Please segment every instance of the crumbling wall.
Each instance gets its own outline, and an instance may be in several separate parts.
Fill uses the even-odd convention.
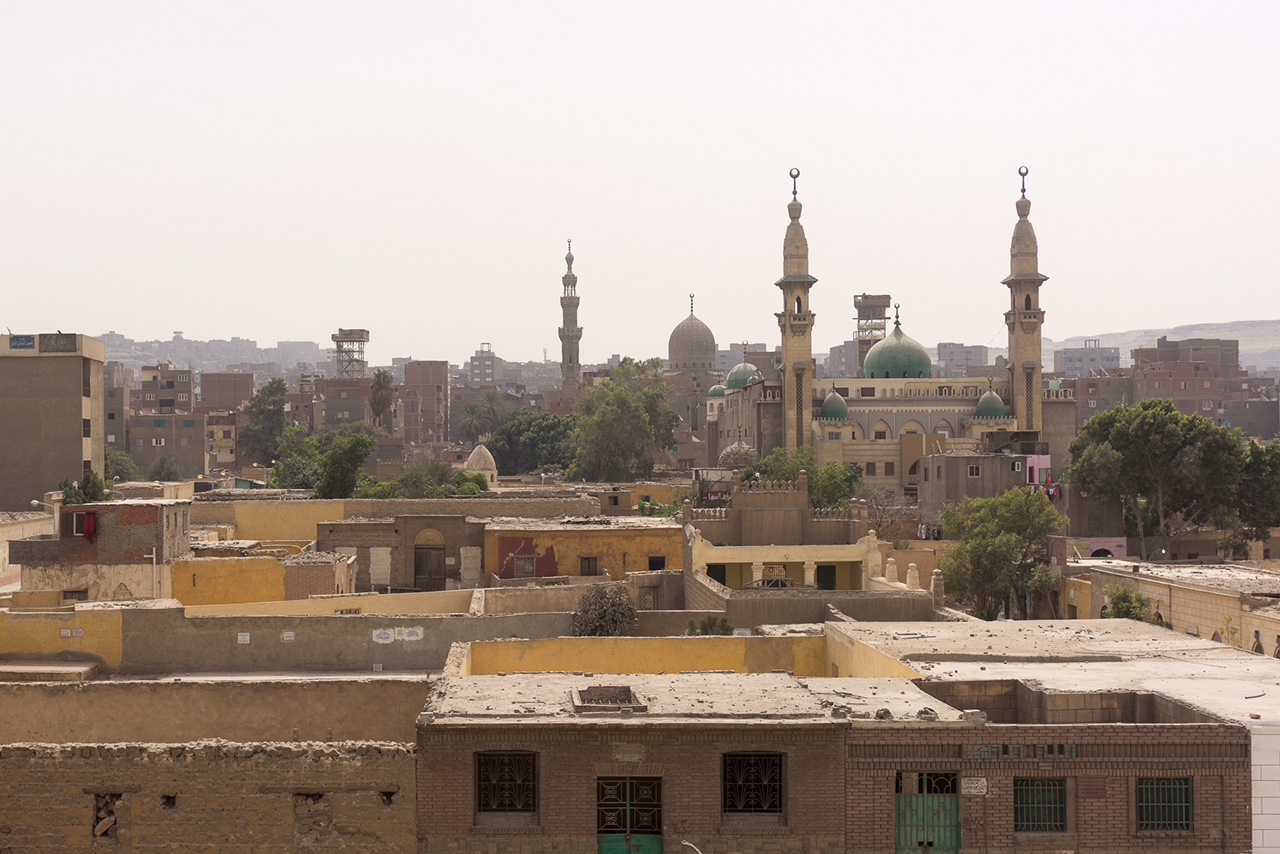
[[[233,852],[287,851],[313,847],[343,851],[413,851],[416,844],[414,745],[385,742],[349,742],[328,744],[234,743],[214,741],[188,744],[25,744],[0,747],[0,795],[6,807],[0,822],[0,849],[35,854],[56,854],[84,850],[131,850]]]

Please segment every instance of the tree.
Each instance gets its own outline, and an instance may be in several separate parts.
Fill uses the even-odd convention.
[[[137,480],[140,474],[138,467],[132,458],[128,453],[108,447],[105,453],[105,480],[114,482],[116,478],[125,482]]]
[[[899,491],[888,487],[867,485],[864,481],[858,489],[856,494],[858,498],[866,501],[867,521],[869,529],[876,531],[880,539],[895,542],[917,538],[920,518],[919,505],[907,504]]]
[[[792,450],[780,447],[776,448],[754,466],[743,469],[742,476],[744,481],[758,477],[771,481],[796,481],[801,471],[807,472],[809,504],[814,507],[832,508],[846,505],[862,483],[863,472],[861,466],[840,461],[829,463],[821,468],[817,467],[813,448],[809,445]]]
[[[73,479],[67,479],[61,482],[59,488],[63,495],[63,504],[67,505],[102,502],[110,499],[110,495],[102,478],[95,471],[91,470],[84,474],[78,485]]]
[[[282,379],[273,379],[252,396],[244,408],[245,423],[237,428],[237,456],[242,464],[258,463],[265,465],[271,461],[287,424],[287,387]]]
[[[148,479],[155,481],[179,481],[184,480],[186,476],[177,459],[173,455],[167,454],[156,459],[150,467],[147,474]]]
[[[390,409],[394,399],[395,391],[395,385],[393,376],[389,371],[380,368],[376,370],[371,384],[370,405],[374,419],[380,425],[385,427],[383,420],[385,413]]]
[[[662,377],[662,359],[653,358],[640,363],[627,356],[611,373],[607,381],[581,390],[578,400],[579,412],[574,438],[576,447],[574,460],[568,475],[570,479],[589,479],[597,481],[631,480],[651,475],[658,458],[668,453],[674,442],[674,430],[680,419],[667,402],[665,384]]]
[[[1114,585],[1103,589],[1108,601],[1103,618],[1130,619],[1150,623],[1152,619],[1147,601],[1137,590],[1121,585]]]
[[[489,389],[483,392],[479,405],[482,415],[483,433],[488,434],[496,430],[504,424],[510,413],[503,393],[496,389]]]
[[[626,590],[621,587],[597,585],[593,587],[580,599],[578,609],[573,615],[572,626],[573,635],[598,637],[615,636],[626,636],[633,632],[637,623],[636,609]]]
[[[1271,528],[1280,527],[1280,442],[1274,441],[1264,447],[1251,440],[1245,451],[1245,461],[1236,503],[1238,510],[1238,527],[1240,535],[1248,541],[1260,541],[1269,539]]]
[[[485,421],[483,411],[479,403],[473,402],[466,405],[459,416],[458,425],[458,431],[461,437],[468,442],[474,444],[485,431]]]
[[[361,467],[377,446],[375,438],[366,434],[338,435],[330,441],[319,462],[320,476],[316,485],[317,498],[327,499],[351,497],[358,482]]]
[[[1199,415],[1184,416],[1170,400],[1152,399],[1102,412],[1088,420],[1072,444],[1069,479],[1074,489],[1103,498],[1120,500],[1138,536],[1144,559],[1168,548],[1179,535],[1196,528],[1209,525],[1230,529],[1238,523],[1235,501],[1245,467],[1245,449],[1238,432],[1218,427]]]
[[[522,474],[532,473],[545,469],[565,469],[572,463],[574,453],[573,438],[575,419],[571,416],[561,416],[548,413],[532,413],[519,409],[489,437],[486,446],[493,456],[499,470],[507,473]]]
[[[942,518],[943,528],[959,540],[939,562],[948,592],[959,600],[968,601],[980,618],[991,620],[1012,604],[1023,618],[1029,616],[1029,587],[1037,570],[1047,565],[1047,539],[1063,528],[1067,521],[1044,494],[1024,488],[1015,488],[1000,496],[982,499],[968,498],[944,508]]]

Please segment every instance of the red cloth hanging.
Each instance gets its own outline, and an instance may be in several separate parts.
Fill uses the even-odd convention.
[[[94,543],[96,532],[96,512],[85,512],[83,522],[83,535],[90,544]]]

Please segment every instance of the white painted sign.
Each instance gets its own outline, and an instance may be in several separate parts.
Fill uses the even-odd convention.
[[[291,631],[281,631],[281,641],[286,643],[295,641],[295,632]]]
[[[241,632],[237,634],[237,644],[250,644],[250,632]]]
[[[970,795],[986,795],[988,791],[988,782],[987,778],[975,777],[966,777],[961,779],[961,794]]]

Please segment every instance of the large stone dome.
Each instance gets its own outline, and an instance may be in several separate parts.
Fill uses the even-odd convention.
[[[916,341],[903,333],[899,324],[896,320],[894,328],[889,335],[871,347],[865,358],[863,368],[864,376],[868,378],[932,378],[932,362],[925,348]]]
[[[711,370],[715,368],[716,358],[716,343],[711,329],[691,312],[672,332],[669,339],[668,362],[669,368],[678,370],[682,369]]]
[[[719,456],[718,463],[721,468],[740,469],[753,465],[760,459],[757,451],[746,443],[739,437],[735,442],[724,449]]]

